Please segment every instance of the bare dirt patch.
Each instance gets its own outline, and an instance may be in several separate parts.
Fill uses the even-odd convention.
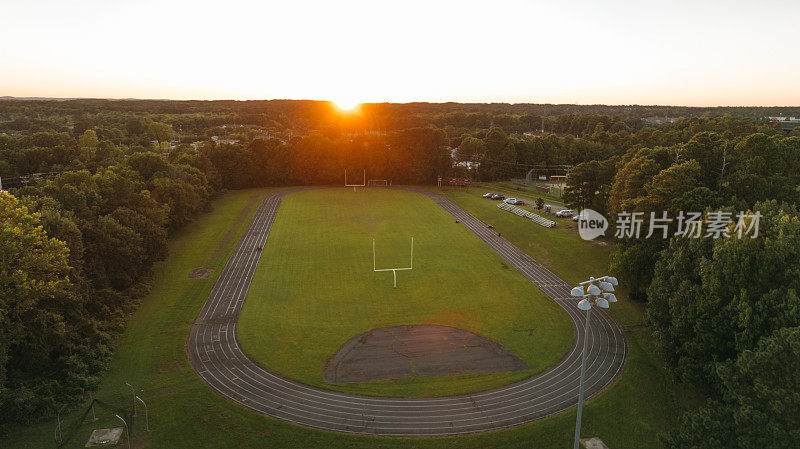
[[[196,279],[207,278],[213,273],[213,269],[204,268],[192,269],[188,275],[188,279]]]
[[[446,326],[423,324],[398,326],[375,329],[360,335],[346,342],[335,355],[329,359],[323,372],[324,379],[330,383],[358,382],[420,376],[434,376],[476,373],[506,372],[529,369],[528,365],[516,355],[493,340],[464,330]]]

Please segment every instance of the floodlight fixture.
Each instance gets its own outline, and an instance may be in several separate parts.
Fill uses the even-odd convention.
[[[599,283],[599,286],[603,291],[608,292],[612,292],[615,290],[614,289],[613,285],[609,282],[604,282],[604,281]]]
[[[576,297],[580,297],[584,296],[584,291],[582,286],[577,286],[571,289],[571,296]]]
[[[601,292],[600,288],[593,284],[591,284],[588,289],[588,293],[591,295],[596,296],[601,294]]]
[[[610,303],[617,302],[617,300],[616,296],[612,293],[603,293],[603,297]]]

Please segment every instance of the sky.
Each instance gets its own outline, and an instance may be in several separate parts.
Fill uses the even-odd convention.
[[[94,0],[0,0],[0,96],[201,99],[305,99],[332,100],[346,107],[361,102],[459,101],[471,102],[688,105],[693,106],[737,105],[800,106],[800,1],[678,0],[656,2],[647,0],[453,1],[312,1]]]

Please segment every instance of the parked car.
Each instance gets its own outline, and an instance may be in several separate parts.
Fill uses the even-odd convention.
[[[584,215],[576,215],[571,219],[576,222],[580,221],[587,220],[587,217]]]
[[[491,192],[488,192],[482,195],[483,198],[493,198],[491,197],[495,194]]]
[[[505,199],[505,196],[501,194],[495,194],[491,196],[491,199],[496,200],[501,200]]]
[[[511,197],[513,198],[508,198],[504,200],[505,203],[513,205],[524,205],[524,202],[521,200]]]
[[[570,217],[576,214],[576,210],[562,209],[556,213],[556,216],[562,218],[566,217]]]

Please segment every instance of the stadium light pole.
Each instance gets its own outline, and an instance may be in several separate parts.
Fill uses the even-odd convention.
[[[611,302],[618,301],[613,293],[615,285],[619,285],[616,277],[604,276],[599,278],[590,277],[588,281],[582,282],[571,290],[571,296],[582,298],[577,305],[580,310],[586,311],[586,322],[584,332],[584,339],[582,356],[577,415],[574,443],[574,449],[579,449],[580,441],[580,432],[584,391],[586,356],[586,350],[588,342],[590,312],[593,304],[601,308],[608,308]]]

